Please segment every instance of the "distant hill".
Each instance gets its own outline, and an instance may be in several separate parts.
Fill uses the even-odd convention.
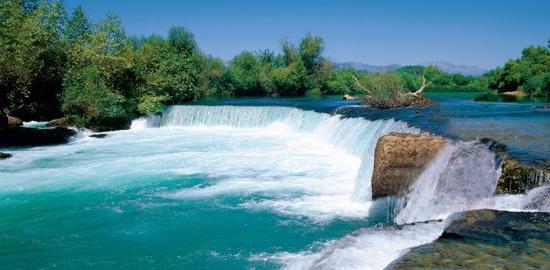
[[[421,64],[423,66],[435,66],[447,73],[457,73],[465,75],[478,76],[488,72],[488,70],[473,66],[458,65],[451,63],[447,61],[432,61]]]
[[[401,67],[401,66],[396,64],[379,66],[377,65],[372,65],[366,64],[359,62],[345,62],[343,63],[335,63],[335,67],[338,69],[349,69],[362,70],[370,72],[391,71],[395,70]]]
[[[486,73],[488,70],[473,66],[456,65],[447,61],[430,61],[419,65],[424,66],[435,66],[447,73],[457,73],[465,75],[477,76]],[[344,62],[342,63],[335,63],[335,67],[338,69],[350,69],[362,70],[370,72],[391,71],[398,69],[403,66],[397,64],[385,65],[372,65],[366,64],[359,62]]]

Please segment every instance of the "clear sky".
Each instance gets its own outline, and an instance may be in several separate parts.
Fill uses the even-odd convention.
[[[128,34],[147,35],[154,33],[165,35],[171,25],[183,25],[193,32],[203,52],[227,59],[244,50],[255,51],[262,49],[278,50],[279,43],[284,37],[296,42],[307,32],[324,37],[326,45],[326,56],[337,62],[356,61],[371,64],[416,64],[434,60],[446,60],[456,64],[471,65],[486,68],[492,68],[520,55],[521,49],[531,44],[544,46],[550,37],[550,0],[412,0],[408,1],[310,0],[225,0],[158,0],[152,1],[130,0],[64,0],[70,10],[80,4],[92,20],[97,21],[108,11],[114,11],[120,16]]]

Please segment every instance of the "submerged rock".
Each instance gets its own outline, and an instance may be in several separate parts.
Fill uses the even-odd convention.
[[[372,176],[372,195],[373,199],[381,197],[404,194],[417,177],[421,174],[426,166],[436,155],[446,142],[443,138],[428,134],[389,133],[378,140],[375,151],[373,175]]]
[[[455,214],[449,218],[449,224],[440,237],[432,243],[414,248],[388,266],[386,269],[533,269],[550,269],[550,218],[550,213],[544,212],[512,212],[492,210],[475,210]]]
[[[18,127],[11,127],[0,130],[0,146],[31,146],[44,145],[59,144],[68,142],[69,138],[77,132],[73,130],[65,128],[41,129]]]
[[[89,135],[89,137],[96,138],[104,138],[109,134],[102,133],[99,133],[95,134]]]
[[[502,172],[497,185],[497,194],[507,193],[514,194],[523,193],[533,188],[547,184],[550,184],[550,169],[531,166],[522,163],[516,159],[512,158],[508,158],[502,162],[501,168]]]
[[[539,111],[545,111],[550,110],[550,105],[537,105],[532,107],[534,108],[532,109]]]
[[[8,153],[6,153],[0,152],[0,159],[4,159],[12,157],[12,155]]]

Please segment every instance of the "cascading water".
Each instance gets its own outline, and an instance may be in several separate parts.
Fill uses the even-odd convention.
[[[339,115],[332,115],[286,107],[255,107],[233,106],[172,106],[160,116],[137,119],[132,124],[132,129],[141,129],[147,127],[170,127],[187,126],[200,127],[227,126],[239,128],[266,128],[275,125],[274,131],[288,130],[294,132],[305,133],[321,140],[360,159],[361,165],[357,173],[353,198],[361,200],[371,200],[371,181],[374,152],[378,138],[390,132],[398,132],[419,133],[418,129],[409,127],[403,122],[394,121],[394,119],[371,121],[360,118],[344,118]]]
[[[442,219],[455,212],[484,208],[508,210],[529,210],[548,211],[548,202],[546,198],[550,186],[545,186],[531,190],[527,194],[494,196],[501,170],[493,152],[488,149],[487,145],[476,142],[454,142],[442,149],[421,175],[416,180],[406,197],[398,203],[401,207],[396,210],[395,223],[404,224],[422,221]],[[532,176],[533,186],[538,186],[546,183],[544,172]]]
[[[480,201],[493,197],[500,174],[500,168],[496,163],[493,153],[483,144],[472,142],[455,142],[444,147],[423,173],[416,180],[406,198],[406,206],[397,213],[396,222],[400,224],[437,219],[441,219],[454,212],[476,208]]]
[[[374,151],[378,138],[389,132],[420,132],[403,122],[388,120],[371,121],[285,107],[208,106],[171,106],[162,115],[134,120],[131,131],[110,131],[105,139],[88,138],[84,133],[69,144],[51,147],[12,149],[13,158],[0,162],[0,207],[5,212],[0,221],[6,233],[1,233],[0,251],[9,250],[14,252],[0,254],[0,258],[8,268],[42,268],[52,266],[91,263],[98,268],[113,268],[112,262],[125,261],[125,268],[142,267],[147,262],[192,268],[256,268],[280,266],[291,269],[382,269],[407,249],[436,239],[443,230],[443,222],[395,225],[371,209],[371,180]],[[398,223],[438,218],[459,210],[482,207],[510,209],[548,209],[548,188],[537,188],[525,195],[492,196],[498,174],[493,155],[482,144],[457,142],[444,149],[415,183],[404,207],[396,217]],[[53,258],[50,254],[65,254],[68,249],[71,253],[61,259]]]

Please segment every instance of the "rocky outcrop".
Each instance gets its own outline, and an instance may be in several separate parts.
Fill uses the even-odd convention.
[[[23,125],[23,121],[20,119],[19,118],[8,115],[7,116],[8,125],[11,127],[18,127]]]
[[[0,159],[4,159],[12,157],[12,155],[8,153],[6,153],[0,152]]]
[[[4,122],[4,123],[0,123],[0,128],[5,127],[5,122],[7,122],[8,125],[6,126],[13,127],[18,127],[23,125],[23,121],[20,118],[10,115],[10,110],[6,108],[5,107],[0,115],[0,117],[4,119],[0,121]]]
[[[537,167],[524,164],[513,158],[507,158],[502,162],[501,169],[501,174],[497,186],[497,194],[507,193],[514,194],[523,193],[533,188],[547,184],[550,184],[550,169],[548,168]]]
[[[501,165],[501,175],[498,182],[496,192],[498,194],[514,194],[523,193],[537,187],[550,184],[550,165],[547,160],[546,163],[538,164],[536,166],[530,165],[520,161],[507,153],[507,146],[492,139],[486,138],[478,140],[482,143],[486,144],[491,151],[495,154],[495,157]]]
[[[436,155],[446,142],[443,138],[428,134],[389,133],[378,140],[375,151],[373,175],[372,176],[372,195],[373,199],[381,197],[396,195],[401,195],[408,191],[409,187],[413,182],[422,172],[426,166]]]
[[[11,127],[0,130],[0,146],[31,146],[44,145],[59,144],[68,142],[69,138],[77,132],[73,130],[65,128],[40,129],[17,127]]]
[[[67,127],[70,125],[68,119],[65,117],[63,117],[61,118],[54,119],[50,121],[46,124],[49,127]]]
[[[550,213],[544,212],[512,212],[492,210],[475,210],[455,214],[449,218],[449,224],[440,237],[432,243],[414,248],[388,266],[386,269],[550,269]]]

